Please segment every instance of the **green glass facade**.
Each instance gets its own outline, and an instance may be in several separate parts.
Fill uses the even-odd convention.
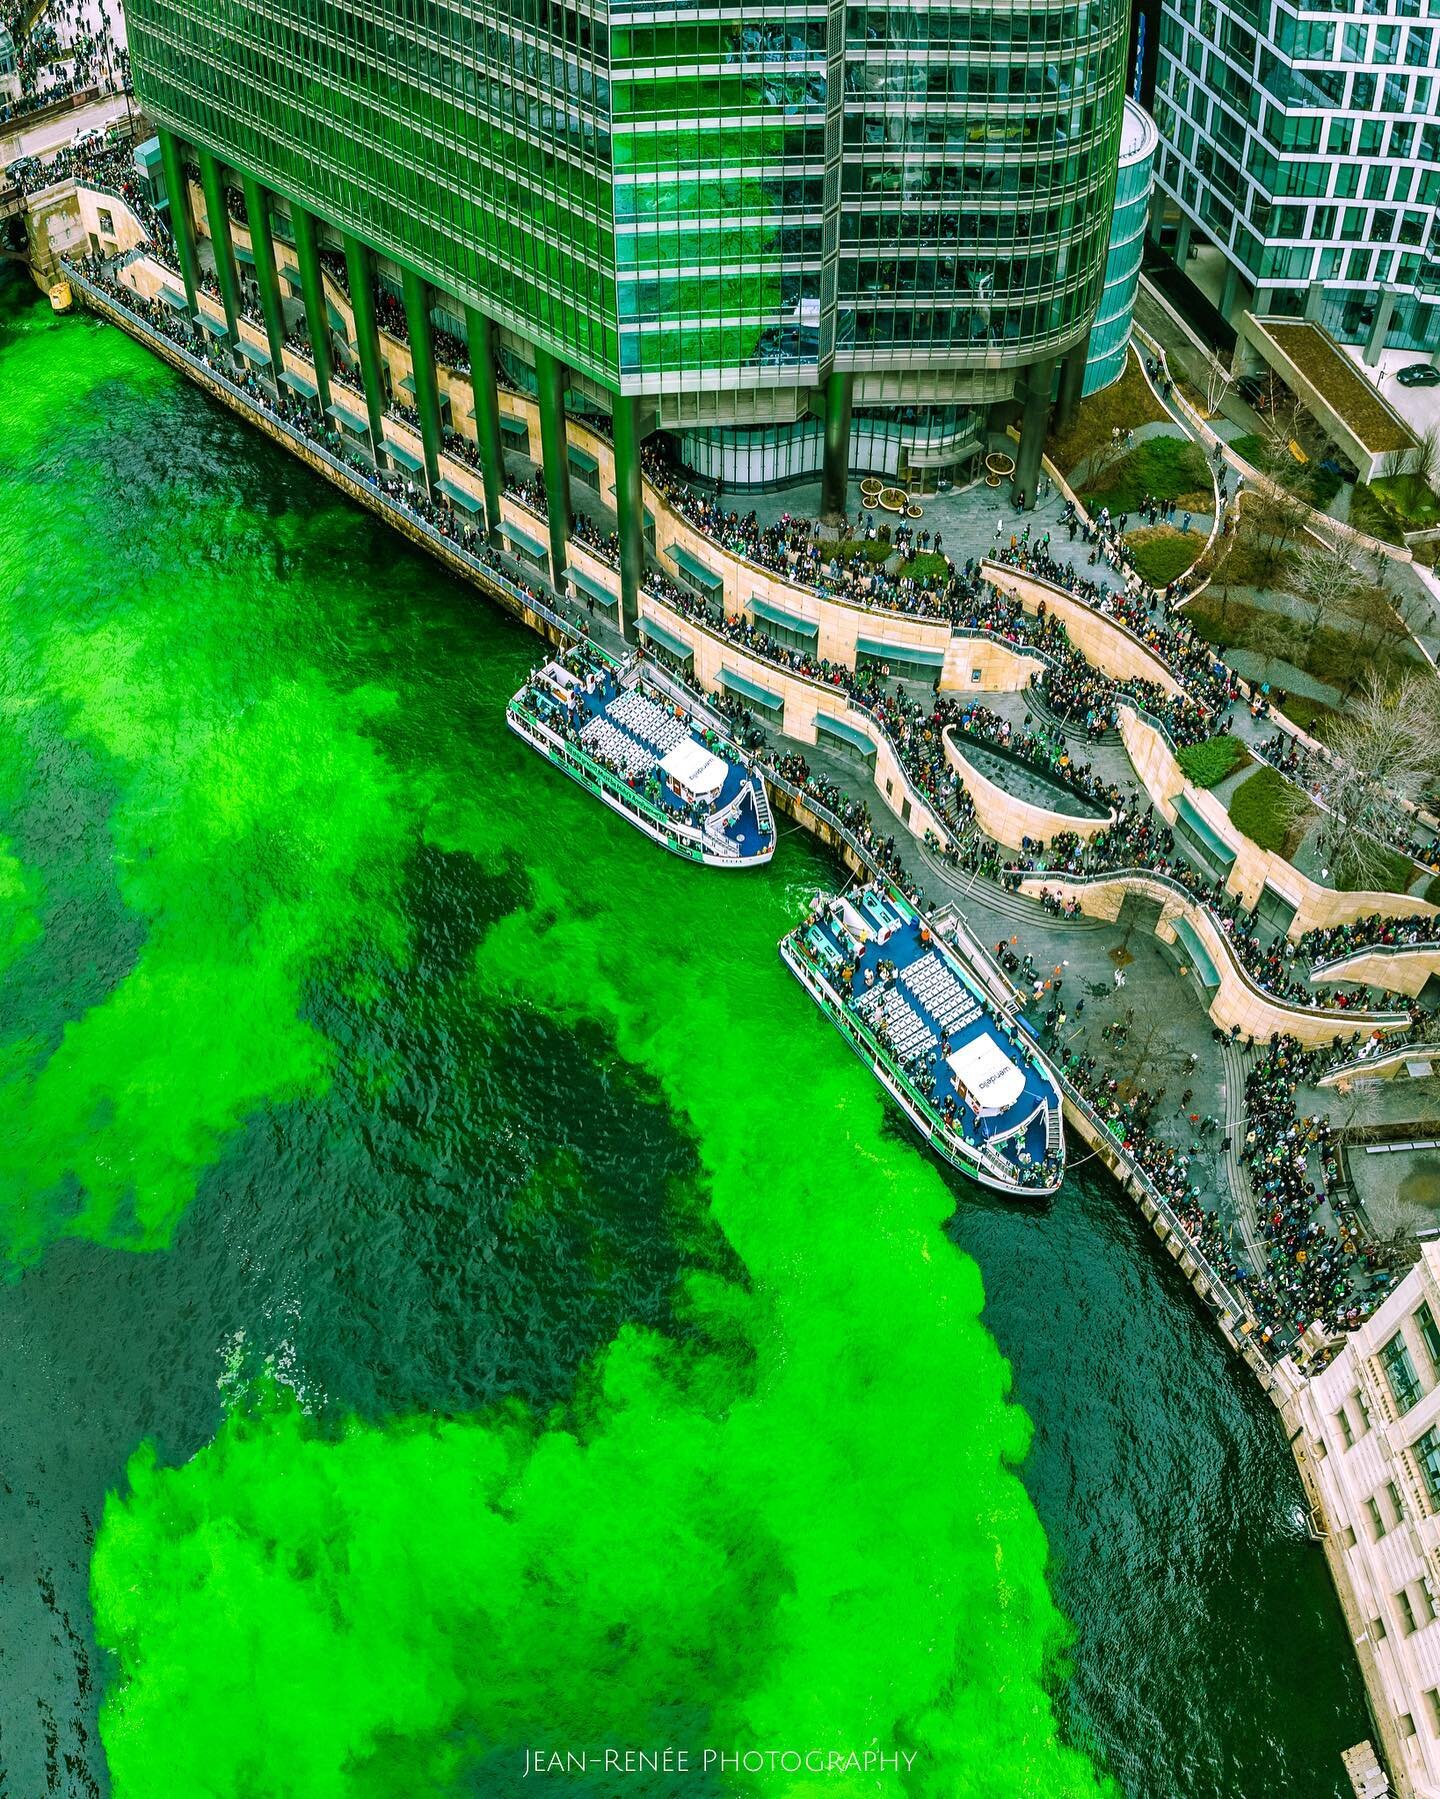
[[[606,413],[630,403],[626,443],[661,427],[695,462],[752,467],[755,486],[822,472],[825,507],[840,510],[857,456],[905,481],[933,481],[977,454],[987,419],[1023,414],[1035,464],[1056,359],[1079,365],[1104,276],[1119,144],[1127,9],[1117,0],[1008,9],[846,5],[843,0],[793,0],[787,7],[544,0],[407,0],[405,7],[284,0],[257,9],[197,0],[132,0],[127,16],[138,92],[163,134],[194,150],[213,192],[215,158],[252,197],[267,192],[276,239],[296,242],[305,287],[316,287],[316,253],[343,270],[376,269],[380,290],[404,292],[431,488],[436,445],[429,326],[493,347],[511,378],[533,393],[538,366],[570,409]],[[563,430],[549,431],[546,485],[563,512]],[[316,291],[303,295],[319,363],[346,347],[327,345]],[[742,439],[766,431],[774,455],[741,456]],[[382,407],[366,379],[373,439]]]

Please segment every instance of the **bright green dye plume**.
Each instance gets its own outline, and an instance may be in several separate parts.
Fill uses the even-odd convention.
[[[416,953],[406,898],[417,849],[428,842],[513,882],[516,906],[485,931],[473,961],[433,979],[481,1020],[520,1004],[601,1027],[574,1037],[656,1077],[704,1172],[676,1206],[707,1205],[732,1254],[689,1276],[671,1335],[631,1324],[594,1359],[563,1409],[360,1424],[262,1392],[230,1413],[212,1444],[176,1469],[142,1448],[107,1508],[91,1571],[98,1633],[113,1653],[101,1723],[116,1799],[384,1799],[520,1791],[524,1749],[663,1748],[913,1754],[905,1791],[950,1799],[1078,1799],[1102,1790],[1088,1759],[1059,1742],[1050,1701],[1065,1637],[1046,1585],[1046,1541],[1016,1472],[1029,1436],[980,1313],[979,1273],[941,1233],[953,1196],[906,1138],[885,1130],[877,1090],[779,966],[774,945],[823,863],[792,837],[774,871],[750,879],[681,868],[602,812],[507,736],[500,713],[536,648],[402,555],[335,567],[351,516],[288,471],[317,513],[187,484],[115,562],[83,556],[57,605],[43,507],[0,480],[0,628],[7,646],[0,776],[0,960],[8,970],[0,1045],[0,1220],[11,1259],[32,1260],[68,1231],[115,1246],[160,1248],[243,1130],[298,1104],[319,1108],[359,1050],[321,1030],[322,998],[343,983],[385,1042],[384,993],[336,970],[404,966]],[[47,468],[38,414],[19,420],[6,452],[25,477],[62,483],[68,531],[106,530],[105,448],[156,371],[116,336],[101,337],[92,393],[77,393],[69,459]],[[636,1791],[900,1792],[896,1775],[727,1775],[630,1783]],[[80,330],[28,316],[24,392],[60,383]],[[564,1205],[569,1189],[526,1192],[527,1206]],[[143,408],[125,451],[145,455]],[[186,446],[154,445],[164,470]]]

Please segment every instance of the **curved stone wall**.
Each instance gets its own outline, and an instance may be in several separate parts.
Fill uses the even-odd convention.
[[[1151,682],[1173,697],[1183,696],[1184,688],[1158,654],[1146,646],[1120,622],[1092,608],[1049,581],[987,558],[982,564],[982,575],[1003,593],[1019,602],[1027,612],[1037,615],[1043,603],[1047,614],[1062,621],[1074,647],[1096,668],[1114,680],[1139,679]]]
[[[943,738],[947,763],[955,770],[972,801],[980,829],[1002,846],[1018,851],[1025,839],[1048,841],[1060,831],[1072,831],[1087,839],[1107,829],[1114,821],[1114,812],[1102,817],[1084,817],[1068,813],[1060,813],[1012,795],[985,776],[960,748],[964,733],[957,734],[954,727],[946,727]]]

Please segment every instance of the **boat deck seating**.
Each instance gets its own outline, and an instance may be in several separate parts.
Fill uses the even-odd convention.
[[[689,735],[688,727],[662,706],[636,690],[632,689],[608,708],[607,714],[610,719],[654,749],[661,760]]]
[[[646,776],[656,768],[659,759],[652,750],[625,731],[617,729],[608,716],[603,714],[593,718],[580,733],[581,742],[590,753],[621,766],[629,776]]]
[[[953,1036],[976,1021],[981,1015],[981,1006],[957,979],[951,969],[937,955],[929,954],[909,966],[900,977],[901,983],[926,1012],[930,1014],[944,1035]]]

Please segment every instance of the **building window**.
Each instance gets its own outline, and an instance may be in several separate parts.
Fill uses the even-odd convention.
[[[1357,1388],[1352,1395],[1353,1401],[1360,1420],[1358,1435],[1363,1436],[1368,1433],[1371,1427],[1371,1422],[1367,1402],[1363,1389]]]
[[[1440,1509],[1440,1429],[1433,1427],[1423,1434],[1410,1448],[1432,1506]]]
[[[1396,1404],[1402,1413],[1410,1411],[1421,1397],[1421,1389],[1408,1348],[1401,1334],[1397,1332],[1380,1350],[1380,1359]]]
[[[1355,1437],[1347,1409],[1343,1406],[1335,1415],[1335,1420],[1346,1448],[1354,1447]]]
[[[1395,1482],[1391,1480],[1387,1484],[1386,1492],[1392,1509],[1394,1525],[1403,1521],[1405,1513],[1401,1495]]]
[[[1344,1546],[1347,1550],[1354,1549],[1357,1545],[1358,1540],[1354,1527],[1347,1525],[1343,1532],[1343,1540]]]
[[[1371,1496],[1366,1498],[1365,1503],[1371,1522],[1372,1539],[1377,1542],[1384,1538],[1386,1531],[1386,1526],[1383,1515],[1375,1498]]]
[[[1422,1302],[1414,1314],[1416,1325],[1427,1354],[1436,1368],[1440,1370],[1440,1329],[1428,1302]]]
[[[1430,1707],[1432,1725],[1438,1734],[1440,1734],[1440,1689],[1432,1688],[1427,1690],[1426,1697]]]
[[[1372,1621],[1371,1629],[1376,1642],[1384,1641],[1389,1634],[1383,1616],[1377,1616]]]
[[[1395,1596],[1405,1635],[1413,1634],[1419,1627],[1408,1589],[1402,1589]]]

